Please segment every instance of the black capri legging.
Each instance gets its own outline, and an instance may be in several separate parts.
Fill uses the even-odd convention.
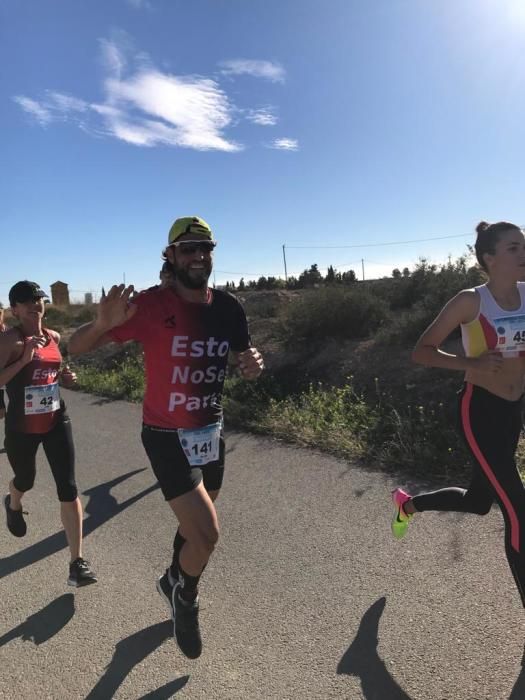
[[[51,469],[56,486],[59,502],[73,502],[77,497],[78,493],[75,478],[75,458],[71,422],[67,416],[61,416],[58,422],[48,433],[40,434],[35,434],[16,432],[6,428],[5,441],[5,447],[9,461],[15,475],[13,482],[16,489],[22,492],[28,491],[33,488],[36,472],[36,453],[39,445],[42,444]]]
[[[525,489],[516,464],[515,455],[522,427],[522,400],[511,401],[501,398],[480,387],[466,383],[459,395],[459,425],[467,446],[473,458],[473,470],[471,482],[467,490],[453,487],[415,496],[412,500],[417,511],[454,511],[474,513],[483,515],[488,513],[495,499],[500,505],[505,525],[505,546],[507,559],[525,607]]]

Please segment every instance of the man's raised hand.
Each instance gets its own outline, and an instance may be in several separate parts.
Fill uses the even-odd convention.
[[[107,331],[114,327],[121,325],[130,319],[135,314],[137,307],[129,302],[134,290],[133,284],[127,287],[123,284],[112,286],[106,295],[101,298],[98,306],[97,321],[97,326]]]

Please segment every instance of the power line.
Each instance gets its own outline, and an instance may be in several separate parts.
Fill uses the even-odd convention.
[[[402,241],[384,242],[380,243],[360,244],[336,246],[291,246],[287,245],[286,248],[293,249],[330,249],[353,248],[374,247],[378,247],[390,245],[398,245],[442,240],[467,237],[471,237],[471,234],[459,234],[457,235],[446,236],[431,238],[425,238]]]
[[[216,269],[215,271],[222,274],[243,275],[264,276],[266,276],[266,273],[262,273],[244,272],[227,271]]]
[[[317,266],[318,271],[328,271],[329,267],[333,267],[334,271],[339,271],[343,268],[351,268],[352,266],[361,264],[362,258],[351,262],[334,264],[332,263],[324,267]],[[275,277],[282,278],[280,274],[269,275],[265,273],[234,272],[230,271],[216,270],[216,272],[223,274],[239,275],[243,276],[252,275],[256,277]],[[308,271],[308,267],[300,271],[288,272],[288,275],[293,277],[298,276]],[[365,263],[368,262],[365,258]]]

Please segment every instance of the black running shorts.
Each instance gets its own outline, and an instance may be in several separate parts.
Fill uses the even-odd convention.
[[[8,458],[14,473],[14,485],[17,490],[24,492],[31,490],[34,484],[36,473],[36,455],[39,445],[42,444],[51,469],[56,486],[59,502],[71,502],[76,500],[78,494],[75,478],[75,454],[72,434],[71,421],[64,413],[55,425],[49,432],[41,434],[24,433],[13,431],[6,426],[4,443]]]
[[[143,424],[141,439],[166,502],[193,490],[203,481],[207,491],[219,490],[222,485],[225,460],[225,444],[223,435],[220,436],[219,451],[219,460],[200,466],[190,466],[180,443],[178,434],[176,430],[168,430]]]

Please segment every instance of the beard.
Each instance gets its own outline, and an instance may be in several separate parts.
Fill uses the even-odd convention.
[[[201,270],[189,270],[180,266],[175,263],[173,269],[176,279],[180,281],[185,288],[196,290],[202,289],[206,287],[211,273],[212,267],[211,261],[207,261],[203,261],[204,268]]]

